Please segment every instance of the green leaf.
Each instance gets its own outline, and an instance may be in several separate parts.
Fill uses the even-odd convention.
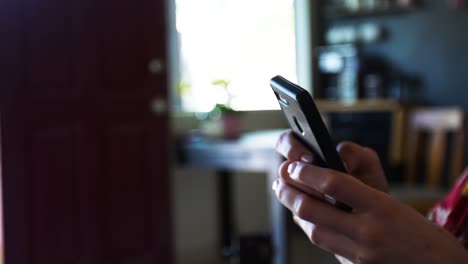
[[[226,88],[230,85],[230,81],[229,81],[222,79],[217,79],[212,82],[212,85],[219,86],[224,87],[222,88],[228,89]]]

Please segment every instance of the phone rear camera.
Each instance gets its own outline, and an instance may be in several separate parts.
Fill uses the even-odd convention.
[[[287,100],[281,96],[282,95],[276,92],[274,92],[277,98],[280,103],[287,107],[289,104]]]
[[[297,128],[304,137],[305,133],[303,129],[295,116],[293,116],[293,119],[295,124]]]

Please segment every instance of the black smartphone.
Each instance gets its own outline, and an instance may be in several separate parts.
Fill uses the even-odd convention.
[[[318,110],[310,93],[303,88],[289,81],[283,77],[278,75],[271,79],[270,84],[281,108],[296,138],[313,153],[319,158],[317,165],[346,173],[346,170],[336,150],[336,146],[332,141],[324,122]],[[347,211],[351,211],[353,209],[347,205],[340,202],[332,202],[338,207]]]

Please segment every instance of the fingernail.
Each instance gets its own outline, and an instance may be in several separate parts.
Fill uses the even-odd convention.
[[[342,161],[343,165],[345,168],[346,172],[350,172],[349,168],[348,163],[347,163],[344,161]]]
[[[306,155],[308,154],[301,156],[301,161],[305,162],[306,163],[312,163],[313,161],[313,157],[310,155]]]
[[[336,205],[336,199],[334,199],[334,198],[330,196],[325,194],[324,197],[325,200],[334,205],[335,203]]]
[[[277,190],[278,184],[278,180],[275,180],[272,185],[272,188],[275,192]]]
[[[293,163],[291,163],[288,167],[287,172],[290,174],[292,174],[297,166],[297,163],[295,162]]]
[[[299,221],[298,217],[294,215],[293,217],[293,221],[298,225],[299,225]]]

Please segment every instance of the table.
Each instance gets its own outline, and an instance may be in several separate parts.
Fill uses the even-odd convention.
[[[219,217],[221,224],[220,237],[221,247],[225,248],[230,246],[233,236],[231,192],[231,178],[233,173],[238,172],[257,172],[266,173],[268,178],[268,183],[266,187],[270,196],[271,238],[273,250],[273,264],[284,264],[288,263],[288,238],[287,221],[289,216],[286,208],[281,205],[277,200],[275,195],[271,189],[271,185],[278,176],[278,167],[283,162],[283,158],[274,149],[276,140],[282,131],[269,131],[267,132],[252,133],[238,140],[231,141],[215,140],[194,140],[184,141],[179,147],[179,154],[182,164],[189,166],[201,167],[216,170],[217,174],[217,179],[218,197],[220,202]]]

